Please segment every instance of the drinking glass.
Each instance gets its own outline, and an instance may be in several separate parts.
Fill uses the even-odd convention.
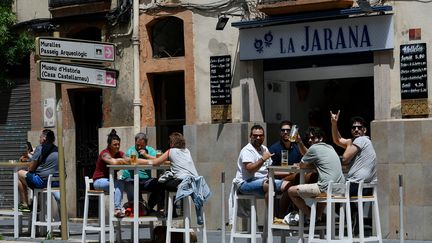
[[[289,141],[292,142],[296,142],[298,135],[298,127],[297,125],[293,125],[291,128],[291,129],[289,137]]]
[[[287,167],[288,165],[288,150],[282,150],[281,153],[281,166]]]
[[[132,165],[136,164],[137,157],[136,153],[132,152],[130,159],[131,157],[131,163]]]
[[[158,158],[162,155],[162,151],[160,150],[156,150],[156,157]]]

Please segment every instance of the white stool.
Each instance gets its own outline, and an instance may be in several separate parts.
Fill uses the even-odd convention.
[[[191,226],[191,207],[193,204],[192,200],[190,196],[183,198],[183,216],[184,226],[183,228],[177,227],[173,227],[173,209],[174,205],[172,197],[176,195],[176,192],[167,192],[166,196],[168,203],[167,201],[168,208],[166,224],[167,228],[166,235],[166,243],[171,243],[171,232],[179,232],[184,233],[184,243],[190,243],[191,241],[190,237],[190,233],[194,232]],[[203,243],[207,243],[206,221],[205,214],[203,208],[203,220],[204,222],[202,226]]]
[[[362,242],[360,243],[371,241],[377,241],[382,243],[382,236],[380,222],[378,203],[377,196],[377,183],[365,183],[361,181],[358,188],[358,196],[351,197],[351,202],[358,203],[358,210],[359,232],[359,238],[354,238],[354,242]],[[375,227],[376,236],[364,237],[364,203],[368,203],[366,202],[370,202],[372,207],[373,222],[372,223]],[[369,196],[363,196],[363,188],[370,188],[373,190],[373,194]]]
[[[99,190],[91,189],[90,185],[93,184],[93,180],[86,176],[85,179],[85,190],[84,213],[83,217],[82,236],[82,243],[86,242],[86,231],[95,231],[99,232],[100,238],[100,242],[105,242],[106,233],[110,228],[106,226],[105,219],[105,198],[104,198],[106,194],[103,190]],[[89,198],[90,197],[98,197],[99,203],[99,226],[94,226],[88,225]]]
[[[233,222],[232,226],[230,239],[230,243],[234,243],[234,238],[246,238],[251,239],[251,243],[256,243],[256,238],[261,238],[261,234],[257,234],[257,222],[256,203],[257,197],[254,195],[246,195],[238,194],[237,189],[234,193],[233,218]],[[249,226],[249,230],[250,231],[246,232],[237,231],[237,227],[238,211],[239,204],[238,201],[240,200],[249,200],[250,202],[250,216],[249,220],[250,222]]]
[[[327,189],[326,193],[312,199],[313,203],[311,207],[311,213],[309,231],[309,237],[308,242],[353,242],[352,230],[351,215],[350,205],[349,188],[350,184],[348,180],[346,183],[336,183],[330,182]],[[326,203],[326,235],[325,239],[321,239],[315,238],[315,231],[316,211],[318,203]],[[339,203],[340,206],[339,211],[339,235],[337,239],[335,236],[335,221],[334,204]],[[345,229],[345,217],[346,215],[347,229],[347,236],[345,237],[344,233]]]
[[[52,187],[52,181],[58,181],[58,177],[54,177],[51,175],[49,175],[47,184],[47,188],[39,189],[33,189],[33,202],[32,217],[31,238],[35,238],[36,234],[36,226],[43,226],[47,227],[47,233],[52,235],[52,226],[60,226],[62,221],[55,221],[52,216],[51,197],[53,192],[60,192],[59,187]],[[39,215],[39,220],[37,215],[38,207],[38,199],[40,193],[41,199],[42,204],[41,211]],[[45,204],[46,202],[46,208]]]

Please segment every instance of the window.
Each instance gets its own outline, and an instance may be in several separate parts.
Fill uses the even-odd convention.
[[[159,20],[151,27],[151,39],[153,55],[154,58],[159,58],[172,57],[185,56],[184,46],[183,21],[179,18],[170,16]]]

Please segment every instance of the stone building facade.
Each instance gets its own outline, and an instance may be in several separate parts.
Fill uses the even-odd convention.
[[[118,130],[122,138],[122,149],[133,145],[134,125],[134,106],[140,106],[139,129],[149,134],[151,146],[167,149],[167,135],[174,130],[184,134],[200,174],[204,175],[214,194],[206,208],[207,218],[213,219],[207,226],[212,229],[220,228],[221,189],[220,174],[226,172],[225,193],[229,192],[231,181],[235,174],[238,153],[248,141],[249,127],[258,122],[266,128],[266,143],[270,144],[277,140],[278,121],[290,118],[303,129],[312,124],[329,125],[329,110],[341,109],[343,120],[347,123],[349,116],[359,114],[372,121],[369,129],[378,157],[379,194],[383,236],[392,239],[399,238],[398,175],[403,175],[406,192],[404,212],[406,239],[432,240],[432,233],[424,226],[432,216],[432,208],[428,184],[432,168],[429,152],[431,130],[429,91],[422,91],[422,97],[413,103],[401,98],[401,46],[425,43],[427,48],[432,35],[428,30],[430,3],[415,1],[370,1],[373,10],[358,9],[353,1],[336,1],[326,9],[307,7],[299,0],[295,6],[287,1],[240,2],[236,1],[140,1],[139,22],[139,103],[134,98],[133,51],[131,7],[126,1],[43,1],[34,7],[33,1],[16,0],[16,8],[20,21],[32,24],[52,24],[62,37],[113,42],[117,46],[116,61],[111,67],[120,71],[119,84],[116,89],[103,89],[62,84],[62,122],[68,185],[77,185],[67,190],[68,203],[70,217],[79,216],[82,194],[83,175],[90,175],[94,157],[105,146],[106,136],[111,128]],[[300,55],[281,54],[281,50],[264,57],[251,46],[247,47],[247,33],[253,35],[263,30],[271,29],[274,38],[281,27],[286,35],[300,26],[315,26],[317,32],[337,29],[341,22],[359,21],[351,26],[364,26],[363,21],[375,17],[389,16],[389,25],[382,27],[382,31],[388,34],[384,47],[342,51],[334,50],[341,40],[335,37],[333,51]],[[223,122],[215,120],[220,114],[212,103],[211,70],[211,57],[229,56],[231,60],[230,102]],[[45,99],[55,97],[54,84],[37,80],[33,56],[30,80],[32,129],[29,133],[29,140],[36,144],[39,131],[43,128],[43,103]],[[221,16],[229,16],[229,21],[223,30],[215,30],[216,23]],[[49,29],[35,35],[52,35],[53,30]],[[262,35],[262,41],[269,41],[270,36]],[[170,36],[172,30],[183,35]],[[408,105],[412,111],[403,113]],[[317,0],[323,7],[325,0]],[[282,43],[279,37],[274,45]],[[424,54],[430,56],[428,47]],[[427,77],[423,83],[429,86]],[[341,129],[348,129],[342,123]]]

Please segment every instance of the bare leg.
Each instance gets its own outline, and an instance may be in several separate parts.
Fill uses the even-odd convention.
[[[268,180],[265,180],[263,184],[263,188],[265,195],[265,202],[267,206],[268,200],[268,193],[269,187]]]
[[[298,186],[293,186],[288,189],[288,193],[290,197],[293,202],[305,215],[305,216],[310,217],[310,209],[306,204],[302,197],[298,194],[297,190]]]
[[[321,220],[322,216],[323,213],[326,206],[326,204],[324,203],[320,203],[318,204],[317,205],[317,220]]]
[[[283,192],[281,197],[279,200],[279,206],[277,210],[277,213],[280,218],[283,218],[288,212],[288,210],[289,206],[293,204],[293,203],[290,198],[288,193],[288,189],[296,183],[293,181],[283,181],[282,186],[282,192]]]
[[[25,179],[28,172],[24,170],[19,170],[18,173],[18,186],[20,197],[20,202],[24,205],[28,205],[28,196],[27,191],[28,187]]]

